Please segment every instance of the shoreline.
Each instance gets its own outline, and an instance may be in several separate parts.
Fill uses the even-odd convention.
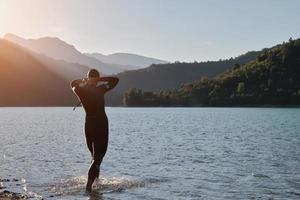
[[[106,106],[104,107],[111,108],[300,108],[300,105],[242,105],[232,106],[228,105],[220,106],[210,106],[190,105],[181,105],[175,106],[177,105],[163,106],[150,106],[146,105],[136,106],[131,106],[118,105],[114,106]],[[28,106],[24,105],[16,106],[1,106],[0,104],[0,108],[72,108],[75,106],[58,106],[60,105],[54,106],[38,106],[40,105],[34,106]],[[78,106],[78,108],[81,107],[82,109],[82,106]]]
[[[25,200],[29,198],[25,195],[23,195],[19,193],[11,192],[7,190],[3,190],[5,191],[0,191],[0,200]]]

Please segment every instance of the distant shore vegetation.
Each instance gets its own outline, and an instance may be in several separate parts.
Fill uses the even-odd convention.
[[[144,91],[137,88],[133,88],[127,91],[123,97],[123,104],[126,106],[259,106],[263,105],[276,106],[300,106],[300,39],[293,40],[291,37],[290,40],[281,44],[268,49],[263,49],[261,53],[253,60],[244,64],[237,63],[229,69],[213,78],[204,77],[194,82],[182,84],[178,89],[170,90],[162,90],[157,92],[149,91]]]

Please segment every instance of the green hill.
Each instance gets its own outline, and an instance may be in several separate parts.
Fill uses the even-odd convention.
[[[154,64],[146,68],[119,73],[117,76],[120,80],[119,84],[112,92],[108,94],[107,98],[107,102],[111,105],[122,105],[122,98],[125,92],[132,88],[139,88],[143,90],[149,91],[172,90],[178,88],[183,84],[187,82],[192,82],[199,79],[204,76],[212,78],[228,69],[232,66],[237,63],[243,64],[247,62],[256,58],[260,51],[252,51],[237,57],[225,60],[214,61],[200,62],[189,63],[179,62],[164,64]]]
[[[265,49],[259,54],[257,58],[243,65],[234,65],[229,69],[212,79],[205,77],[191,83],[185,84],[178,89],[170,91],[150,92],[145,92],[135,89],[128,91],[124,97],[124,103],[129,106],[138,105],[149,105],[153,106],[164,105],[207,106],[239,106],[274,105],[278,106],[283,105],[300,105],[300,39],[294,40],[290,39],[289,42],[275,46],[269,49]]]

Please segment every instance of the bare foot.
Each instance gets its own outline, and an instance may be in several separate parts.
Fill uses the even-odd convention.
[[[90,187],[86,187],[86,191],[87,193],[91,193],[92,192],[92,188]]]

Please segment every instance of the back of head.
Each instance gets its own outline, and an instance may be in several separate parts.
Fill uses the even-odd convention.
[[[100,78],[100,74],[96,69],[93,69],[89,70],[89,71],[87,75],[88,78]]]

